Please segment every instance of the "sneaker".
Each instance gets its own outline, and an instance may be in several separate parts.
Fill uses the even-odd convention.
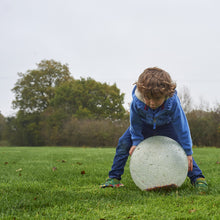
[[[116,188],[124,186],[118,179],[108,178],[105,183],[100,185],[100,188],[113,187],[111,188],[116,187]]]
[[[202,193],[203,192],[207,192],[208,190],[208,185],[204,178],[198,178],[195,183],[195,187],[198,191],[198,192]]]

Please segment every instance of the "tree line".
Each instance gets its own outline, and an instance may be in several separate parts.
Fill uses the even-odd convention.
[[[129,125],[129,112],[123,107],[124,101],[124,94],[117,88],[116,84],[110,85],[98,82],[91,78],[86,78],[75,79],[72,77],[67,64],[63,64],[53,60],[42,60],[34,70],[29,70],[24,73],[18,73],[19,78],[12,89],[15,97],[12,103],[14,109],[18,109],[16,116],[5,117],[0,113],[0,146],[84,146],[101,147],[116,146],[119,138]],[[190,127],[194,145],[201,146],[215,146],[220,147],[220,106],[218,103],[214,109],[207,111],[199,109],[189,109],[190,103],[190,96],[186,91],[179,96],[185,109]]]

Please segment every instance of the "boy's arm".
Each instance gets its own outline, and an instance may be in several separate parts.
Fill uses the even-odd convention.
[[[184,150],[187,155],[187,156],[191,156],[193,152],[192,151],[192,141],[189,127],[187,119],[184,112],[182,108],[178,97],[176,95],[176,103],[174,103],[173,110],[173,125],[179,139],[180,143]]]
[[[136,147],[134,144],[130,149],[129,152],[130,157],[133,153]]]
[[[133,102],[131,103],[130,114],[130,131],[131,135],[132,143],[133,146],[137,146],[143,139],[144,141],[144,137],[142,133],[143,127],[143,121],[142,121],[140,116],[137,111],[137,110],[134,105],[136,104]]]

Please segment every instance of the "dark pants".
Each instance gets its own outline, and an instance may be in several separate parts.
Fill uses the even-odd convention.
[[[119,180],[121,180],[121,176],[124,172],[124,168],[127,161],[129,155],[129,151],[132,145],[131,135],[130,132],[129,127],[124,134],[119,139],[118,145],[116,149],[116,152],[111,170],[109,173],[109,177],[111,178],[115,178]],[[145,125],[143,130],[143,134],[145,139],[149,137],[161,135],[159,136],[166,136],[171,138],[179,143],[179,141],[174,129],[173,128],[172,124],[168,124],[166,125],[157,127],[154,131],[151,125]],[[190,178],[192,184],[199,178],[204,178],[202,172],[196,163],[193,158],[193,171],[189,171],[187,176]]]

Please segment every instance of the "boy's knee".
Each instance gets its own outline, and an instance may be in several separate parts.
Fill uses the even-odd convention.
[[[129,153],[129,150],[131,146],[131,142],[123,138],[120,138],[118,144],[117,151],[121,153],[125,153],[125,154]]]
[[[131,147],[131,142],[129,138],[129,140],[125,138],[122,137],[120,138],[119,139],[118,145],[125,147]]]

